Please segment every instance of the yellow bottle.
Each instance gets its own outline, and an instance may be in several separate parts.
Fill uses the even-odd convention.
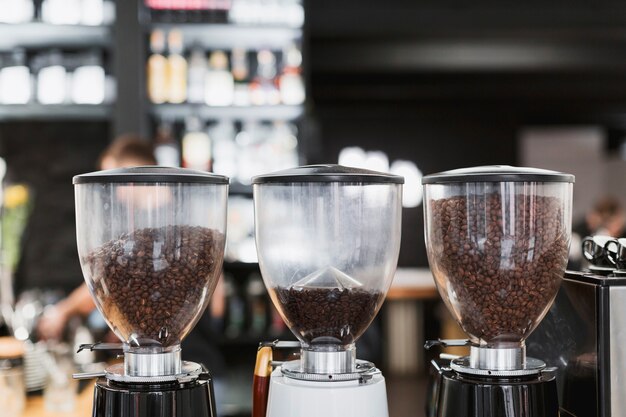
[[[168,64],[167,60],[163,54],[165,47],[165,39],[163,31],[159,30],[155,30],[151,33],[150,40],[150,46],[151,54],[148,59],[147,68],[147,90],[149,99],[152,103],[159,104],[167,102],[169,93],[168,78]]]
[[[178,30],[171,30],[168,37],[169,50],[168,63],[169,85],[169,92],[168,101],[171,103],[184,103],[187,99],[187,84],[188,64],[186,60],[182,55],[183,51],[183,38],[182,33]]]

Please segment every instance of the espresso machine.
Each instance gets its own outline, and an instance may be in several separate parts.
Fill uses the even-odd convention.
[[[527,356],[525,341],[547,312],[558,291],[567,262],[571,235],[571,217],[573,176],[553,171],[505,166],[486,166],[448,171],[423,177],[425,201],[425,237],[429,263],[440,295],[454,318],[468,336],[468,340],[440,340],[427,342],[426,346],[469,346],[469,356],[432,361],[434,378],[427,415],[439,417],[559,417],[559,410],[555,373],[543,360]]]
[[[543,357],[549,365],[556,368],[562,417],[620,417],[626,415],[626,393],[624,386],[626,371],[626,280],[626,239],[614,239],[608,236],[593,236],[582,240],[583,255],[590,264],[581,271],[566,271],[562,284],[553,306],[528,341],[528,351]]]
[[[285,322],[299,341],[299,358],[277,363],[273,355],[274,349],[294,345],[283,342],[262,344],[257,356],[257,365],[255,370],[253,416],[284,417],[387,417],[388,410],[384,377],[373,363],[357,359],[355,343],[371,323],[383,303],[396,269],[399,254],[401,226],[402,177],[366,170],[333,165],[313,165],[286,170],[253,178],[256,241],[260,269],[271,299]]]
[[[114,350],[123,354],[123,363],[113,364],[100,373],[74,375],[78,378],[97,378],[94,391],[93,417],[175,417],[187,416],[216,417],[211,374],[200,364],[181,360],[181,342],[194,326],[205,309],[220,277],[224,253],[228,178],[203,172],[176,168],[154,167],[137,167],[95,172],[74,177],[78,252],[85,280],[97,307],[121,343],[101,343],[80,347],[92,350]]]

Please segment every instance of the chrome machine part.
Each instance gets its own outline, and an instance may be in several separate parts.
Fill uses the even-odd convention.
[[[329,382],[352,381],[358,380],[364,382],[368,381],[374,376],[381,373],[374,365],[373,363],[361,360],[356,360],[355,368],[353,371],[345,373],[313,373],[303,370],[301,360],[293,360],[295,361],[284,362],[281,366],[281,371],[284,376],[289,378],[306,381]]]
[[[356,370],[356,350],[354,345],[343,351],[333,351],[313,350],[301,349],[301,366],[304,372],[314,374],[341,374],[354,373]]]
[[[626,359],[623,354],[623,350],[626,343],[626,287],[620,286],[615,286],[610,288],[609,294],[610,300],[610,309],[609,313],[610,321],[609,341],[610,349],[610,385],[611,389],[610,402],[611,416],[617,416],[626,415],[626,396],[622,395],[614,395],[621,390],[624,385],[624,369],[626,369]]]
[[[470,357],[461,357],[463,358],[453,359],[450,363],[450,368],[459,373],[464,374],[484,376],[507,377],[516,377],[532,375],[538,375],[545,371],[548,371],[544,362],[540,360],[532,358],[527,358],[523,367],[519,369],[502,370],[482,369],[473,367],[470,362],[471,362]]]
[[[198,363],[182,361],[180,371],[176,374],[157,376],[136,376],[125,374],[125,364],[115,364],[105,369],[105,377],[109,380],[128,383],[156,383],[176,381],[182,383],[198,379],[203,372],[203,367]]]
[[[526,349],[524,344],[513,348],[493,348],[470,346],[470,367],[485,370],[504,371],[524,369],[526,362]]]
[[[92,344],[86,344],[80,345],[77,352],[88,350],[92,351],[97,350],[118,350],[124,352],[123,375],[129,377],[147,378],[148,377],[173,377],[165,380],[175,380],[177,375],[185,374],[181,359],[181,350],[180,346],[176,346],[169,351],[165,352],[152,352],[146,348],[137,349],[120,343],[98,343]]]
[[[124,371],[125,375],[135,377],[159,377],[179,374],[182,372],[181,353],[180,346],[179,348],[169,352],[153,353],[148,353],[128,351],[124,352]]]

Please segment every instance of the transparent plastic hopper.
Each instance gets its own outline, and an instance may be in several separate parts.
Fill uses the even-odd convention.
[[[208,304],[221,273],[224,252],[228,179],[203,172],[175,168],[153,167],[139,167],[83,174],[74,178],[75,190],[78,251],[85,280],[97,307],[103,315],[109,326],[123,343],[124,369],[119,371],[121,377],[160,377],[179,374],[184,371],[180,356],[180,343],[193,327]]]
[[[571,221],[573,176],[552,171],[504,166],[488,166],[449,171],[424,177],[425,203],[425,238],[430,267],[441,297],[454,318],[468,335],[471,348],[468,367],[489,370],[520,370],[534,366],[526,361],[525,340],[541,321],[556,297],[567,262],[571,235]]]
[[[255,223],[258,258],[264,281],[273,302],[284,320],[302,344],[301,371],[311,373],[346,373],[355,371],[356,362],[355,343],[371,323],[383,303],[396,269],[400,246],[402,177],[333,165],[320,165],[297,168],[254,178]]]

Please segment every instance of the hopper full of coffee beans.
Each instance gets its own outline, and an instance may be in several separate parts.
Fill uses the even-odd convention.
[[[334,267],[326,267],[303,278],[289,287],[273,287],[273,296],[291,330],[307,345],[331,344],[344,346],[354,343],[367,328],[375,316],[384,299],[384,294],[380,291],[364,289],[360,282]]]
[[[440,292],[459,323],[475,342],[520,342],[533,330],[551,304],[558,290],[562,273],[568,260],[569,232],[564,221],[562,201],[555,197],[521,194],[512,195],[492,193],[481,195],[458,195],[429,201],[430,220],[429,229],[429,258]]]
[[[206,305],[219,278],[224,251],[224,235],[216,230],[198,226],[175,225],[156,228],[142,228],[120,236],[103,244],[83,257],[83,266],[91,280],[90,289],[105,318],[118,336],[124,341],[132,345],[165,347],[178,344],[190,330]]]

